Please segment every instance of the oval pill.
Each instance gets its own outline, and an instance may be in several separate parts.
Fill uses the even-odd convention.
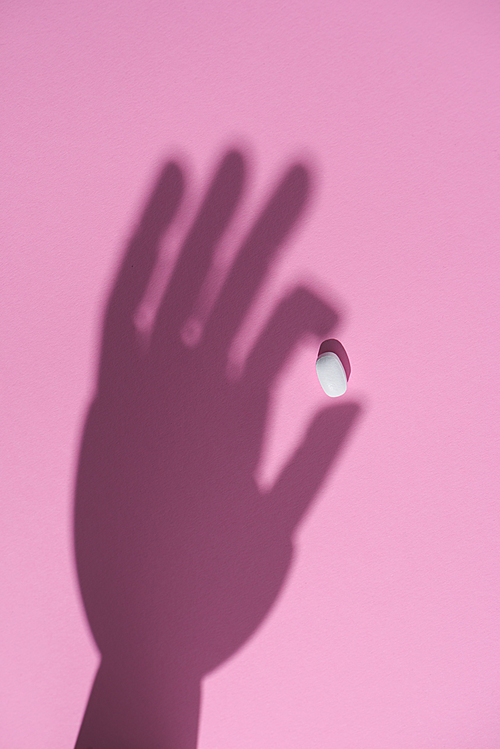
[[[316,363],[316,370],[320,384],[326,394],[330,397],[337,397],[343,395],[347,389],[347,378],[346,373],[339,357],[334,352],[325,352],[318,357]]]

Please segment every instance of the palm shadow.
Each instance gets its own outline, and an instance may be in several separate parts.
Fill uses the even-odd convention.
[[[133,320],[157,259],[158,248],[181,204],[185,182],[178,164],[170,163],[163,168],[125,254],[106,309],[97,389],[85,422],[76,483],[74,529],[78,576],[86,614],[102,657],[76,743],[76,749],[196,749],[200,706],[200,685],[203,677],[233,655],[257,629],[275,602],[293,558],[293,533],[341,450],[361,409],[355,402],[336,402],[317,415],[296,452],[268,494],[260,492],[253,478],[261,448],[270,392],[274,379],[303,335],[312,333],[323,338],[338,320],[338,315],[306,288],[298,288],[280,302],[249,357],[243,374],[235,383],[226,377],[227,351],[279,249],[286,243],[302,214],[310,193],[310,172],[302,163],[289,166],[242,243],[197,345],[187,347],[180,336],[208,273],[215,249],[239,206],[246,177],[243,154],[231,150],[222,160],[185,240],[158,313],[147,352],[141,347]]]

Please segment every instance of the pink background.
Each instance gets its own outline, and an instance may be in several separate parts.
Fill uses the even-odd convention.
[[[273,610],[249,643],[204,682],[199,749],[473,749],[494,749],[500,742],[500,572],[498,484],[499,364],[498,248],[500,233],[500,10],[487,0],[357,0],[165,2],[9,2],[3,2],[2,139],[2,328],[1,399],[0,744],[11,749],[64,749],[74,743],[98,661],[80,598],[73,557],[72,494],[82,424],[93,386],[103,305],[123,247],[163,158],[180,158],[187,166],[195,206],[216,163],[228,145],[244,148],[253,166],[244,217],[250,219],[283,169],[296,158],[314,166],[315,188],[308,214],[271,273],[241,340],[249,341],[284,291],[302,282],[342,313],[342,327],[334,331],[349,352],[353,369],[347,396],[364,404],[364,414],[300,529],[292,572]],[[276,386],[258,478],[269,485],[326,398],[315,380],[314,359],[319,341],[312,338],[301,345]]]

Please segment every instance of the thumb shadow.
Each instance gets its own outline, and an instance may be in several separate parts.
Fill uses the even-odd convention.
[[[182,343],[180,330],[185,318],[176,319],[176,332],[156,334],[152,348],[146,355],[133,342],[131,319],[153,266],[156,249],[180,203],[184,187],[179,167],[170,164],[163,172],[124,257],[106,312],[98,389],[89,409],[82,439],[76,485],[74,534],[78,576],[88,621],[102,656],[76,742],[76,749],[196,749],[202,678],[232,656],[255,632],[272,607],[286,577],[293,555],[293,533],[345,443],[360,410],[356,403],[344,402],[328,407],[315,418],[298,449],[267,496],[260,493],[253,478],[261,447],[272,382],[303,334],[326,335],[339,316],[307,289],[298,289],[281,301],[251,354],[243,378],[237,384],[227,381],[219,356],[210,358],[210,342],[192,350]],[[300,218],[309,189],[309,174],[302,165],[293,167],[275,193],[241,249],[237,261],[245,271],[232,277],[231,304],[224,308],[224,321],[245,300],[246,308],[263,281],[268,264]],[[212,251],[234,213],[244,182],[243,156],[232,151],[222,163],[179,256],[180,275],[175,273],[167,291],[168,309],[187,309],[184,279],[202,281],[207,269],[198,261],[209,236]],[[245,270],[245,256],[253,263]]]

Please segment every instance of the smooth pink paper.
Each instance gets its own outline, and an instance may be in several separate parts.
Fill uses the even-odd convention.
[[[199,749],[291,749],[334,747],[341,749],[494,749],[500,737],[500,554],[498,548],[498,373],[500,364],[498,286],[500,147],[500,20],[497,5],[489,2],[265,2],[130,2],[8,2],[3,7],[2,267],[1,484],[0,745],[17,749],[73,746],[99,659],[81,603],[73,556],[72,516],[74,480],[83,420],[93,390],[104,303],[121,254],[162,160],[173,157],[184,164],[191,188],[179,237],[196,209],[213,168],[230,145],[243,149],[252,167],[240,227],[243,232],[282,171],[295,160],[306,162],[314,176],[314,191],[307,214],[277,262],[234,348],[234,361],[240,362],[279,298],[299,282],[311,288],[342,315],[342,325],[333,331],[348,351],[353,369],[346,396],[363,404],[363,416],[298,533],[292,573],[268,618],[249,642],[204,683]],[[319,341],[313,338],[302,343],[275,387],[258,481],[269,487],[325,400],[313,369]]]

